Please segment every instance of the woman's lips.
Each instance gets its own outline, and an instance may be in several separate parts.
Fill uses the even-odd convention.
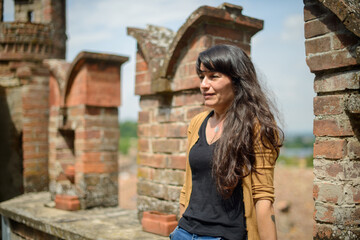
[[[203,96],[205,100],[212,97],[212,96],[216,94],[212,94],[206,93],[207,94],[203,94]]]

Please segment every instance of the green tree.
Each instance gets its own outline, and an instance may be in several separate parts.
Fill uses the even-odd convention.
[[[119,124],[120,135],[119,144],[119,151],[123,154],[127,155],[130,148],[131,147],[132,147],[133,140],[137,138],[137,122],[133,121],[124,121]]]

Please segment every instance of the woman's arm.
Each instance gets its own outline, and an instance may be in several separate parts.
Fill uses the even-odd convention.
[[[261,240],[276,240],[277,238],[276,226],[275,221],[275,217],[273,205],[271,201],[267,200],[258,200],[255,205],[258,228],[259,235]]]
[[[179,206],[180,204],[180,209],[179,207],[180,213],[180,219],[182,217],[185,210],[185,206],[184,205],[180,203]]]

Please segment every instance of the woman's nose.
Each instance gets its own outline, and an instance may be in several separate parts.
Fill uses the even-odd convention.
[[[203,88],[209,88],[209,83],[207,77],[204,77],[201,81],[200,87]]]

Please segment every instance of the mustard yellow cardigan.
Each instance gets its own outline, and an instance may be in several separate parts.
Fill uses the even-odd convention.
[[[242,179],[242,184],[244,200],[246,223],[248,234],[248,240],[258,240],[260,239],[257,226],[255,207],[255,203],[259,200],[267,199],[274,203],[274,188],[273,184],[274,174],[274,169],[276,158],[276,152],[262,146],[258,135],[255,138],[254,150],[256,158],[255,166],[258,173],[253,173]],[[191,121],[188,130],[188,143],[187,152],[186,169],[185,182],[181,191],[179,201],[186,209],[189,203],[192,189],[192,175],[188,157],[189,155],[189,151],[199,138],[198,133],[200,127],[203,121],[210,112],[206,111],[195,116]]]

